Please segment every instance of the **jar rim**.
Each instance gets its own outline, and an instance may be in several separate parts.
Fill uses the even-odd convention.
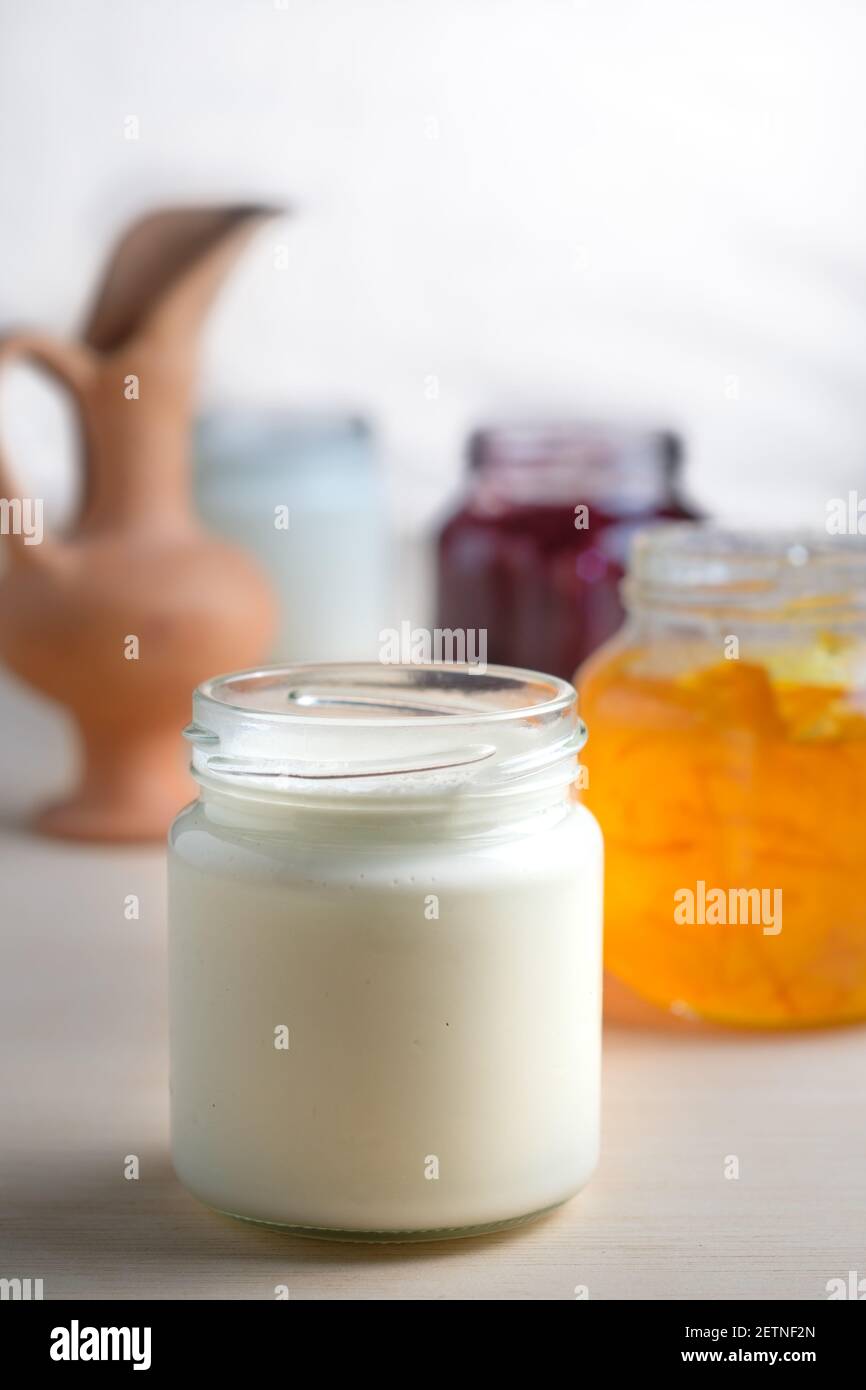
[[[256,715],[280,721],[319,726],[324,716],[345,729],[356,725],[449,727],[542,717],[564,710],[577,699],[574,687],[564,679],[521,668],[446,662],[423,664],[368,662],[294,663],[255,667],[210,678],[197,686],[196,697],[239,713]],[[430,693],[445,689],[442,677],[462,676],[477,684],[490,681],[486,691],[492,694],[509,685],[516,691],[519,685],[537,689],[540,697],[528,703],[488,709],[470,708],[460,712],[430,703],[431,714],[423,714],[421,675],[433,677]],[[340,688],[338,677],[345,675],[370,690],[391,688],[381,678],[384,673],[407,678],[397,685],[419,702],[414,708],[399,701],[388,706],[395,711],[392,717],[371,714],[374,708],[385,709],[385,704],[375,704],[375,697],[334,696],[330,702],[322,695],[318,714],[306,714],[299,711],[313,708],[320,697],[312,691],[305,691],[305,678],[311,678],[320,687]],[[271,708],[249,699],[227,699],[226,692],[267,681],[276,692],[282,680],[286,684],[285,698],[296,700],[295,708]],[[367,709],[367,717],[357,712],[349,717],[322,713],[326,707],[344,709],[351,703],[357,711]]]
[[[681,437],[671,428],[649,421],[619,422],[592,417],[580,418],[560,418],[544,419],[527,418],[482,423],[473,429],[468,440],[467,449],[470,466],[477,467],[486,462],[531,464],[553,453],[581,462],[587,457],[603,456],[607,461],[618,455],[631,455],[667,462],[680,456],[682,449]]]
[[[505,666],[475,666],[469,663],[391,664],[380,662],[331,662],[262,667],[212,678],[199,686],[193,695],[193,721],[184,732],[193,748],[192,769],[198,780],[276,792],[301,788],[377,794],[441,791],[484,794],[508,787],[532,788],[572,780],[587,732],[578,717],[575,687],[557,677]]]
[[[771,608],[799,617],[808,612],[823,613],[829,608],[866,609],[866,544],[860,537],[801,530],[761,531],[751,527],[725,527],[703,522],[676,522],[641,531],[634,538],[623,592],[627,603],[653,606],[726,607],[759,610]]]
[[[470,477],[482,493],[482,499],[494,507],[500,498],[527,505],[586,501],[637,511],[666,496],[674,485],[682,455],[682,442],[674,431],[658,426],[588,419],[556,419],[545,421],[519,420],[483,425],[470,434],[467,449]]]

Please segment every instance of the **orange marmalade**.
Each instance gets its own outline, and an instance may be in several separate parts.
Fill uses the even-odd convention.
[[[759,538],[686,525],[660,528],[639,537],[624,591],[631,618],[621,634],[592,657],[579,674],[581,709],[589,728],[587,803],[602,825],[606,854],[605,956],[608,969],[647,1000],[683,1015],[741,1026],[794,1027],[866,1019],[866,546],[860,541]]]

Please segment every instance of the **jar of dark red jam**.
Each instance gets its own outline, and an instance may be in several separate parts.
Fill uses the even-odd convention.
[[[577,664],[618,629],[624,616],[618,592],[631,539],[636,530],[656,521],[690,519],[698,515],[678,494],[681,449],[679,440],[672,432],[580,423],[492,427],[474,432],[469,441],[469,489],[461,507],[444,525],[438,541],[438,623],[441,628],[487,630],[487,660],[571,675]]]

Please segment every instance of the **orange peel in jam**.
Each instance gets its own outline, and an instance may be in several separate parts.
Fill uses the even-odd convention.
[[[581,796],[603,826],[606,860],[605,957],[607,969],[646,999],[665,1008],[734,1026],[795,1027],[866,1019],[866,694],[831,679],[826,664],[764,661],[725,660],[675,675],[660,675],[656,652],[616,646],[591,658],[579,674],[581,712],[591,733],[586,752],[588,786]],[[675,920],[676,893],[704,890],[781,890],[781,930],[773,934],[755,921]],[[822,655],[833,658],[831,637]]]

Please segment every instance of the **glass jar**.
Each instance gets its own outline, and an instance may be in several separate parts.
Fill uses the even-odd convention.
[[[364,421],[351,416],[301,415],[272,410],[226,409],[209,413],[197,424],[195,487],[198,512],[209,527],[253,553],[272,582],[279,604],[279,625],[270,656],[279,661],[375,658],[386,613],[389,560],[387,505],[377,467],[372,432]]]
[[[443,629],[486,630],[488,659],[571,677],[576,665],[618,628],[624,616],[618,593],[629,542],[636,529],[657,520],[691,518],[696,515],[678,495],[681,449],[677,437],[667,432],[580,423],[497,427],[476,431],[469,444],[469,493],[459,510],[444,526],[438,541],[438,623]]]
[[[170,1002],[173,1153],[178,1176],[198,1198],[221,1211],[305,1233],[359,1239],[409,1240],[465,1234],[511,1225],[565,1201],[586,1182],[597,1162],[600,1042],[601,836],[591,814],[571,795],[584,736],[570,684],[522,671],[446,664],[426,667],[349,664],[266,669],[214,679],[196,690],[189,730],[200,799],[180,813],[170,833]]]
[[[625,590],[629,622],[579,673],[581,701],[593,733],[586,801],[600,821],[606,840],[606,964],[613,974],[649,1001],[684,1015],[736,1025],[780,1028],[844,1022],[866,1017],[866,813],[866,548],[861,541],[727,533],[698,525],[657,529],[638,538]]]

